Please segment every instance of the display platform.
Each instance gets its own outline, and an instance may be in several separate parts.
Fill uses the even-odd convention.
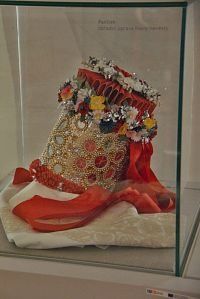
[[[107,267],[110,267],[143,271],[157,272],[172,275],[175,267],[175,248],[144,248],[140,247],[136,248],[123,246],[124,247],[117,246],[113,246],[98,248],[95,246],[86,246],[83,248],[74,247],[51,249],[41,249],[43,250],[21,248],[17,247],[14,243],[10,243],[7,238],[1,223],[1,238],[0,247],[1,255],[12,256],[19,256],[25,258],[30,257],[28,258],[45,259],[55,261],[61,261],[67,263],[78,263],[89,265],[103,265]],[[184,199],[182,203],[182,208],[185,212],[183,214],[184,223],[181,224],[184,229],[184,238],[182,235],[183,245],[189,237],[189,234],[194,221],[194,218],[190,215],[197,213],[198,203],[196,198],[200,198],[200,190],[193,188],[184,189]],[[191,200],[188,202],[188,197]],[[183,246],[182,250],[184,250]]]
[[[14,244],[8,242],[1,223],[0,240],[0,247],[1,255],[26,258],[45,259],[45,260],[60,261],[66,263],[84,264],[88,265],[112,267],[116,268],[129,269],[143,271],[155,271],[161,273],[173,274],[174,266],[173,262],[175,258],[174,256],[175,250],[173,249],[155,249],[139,248],[127,247],[111,246],[106,249],[101,249],[94,246],[87,246],[84,248],[70,247],[66,248],[42,250],[17,248]]]

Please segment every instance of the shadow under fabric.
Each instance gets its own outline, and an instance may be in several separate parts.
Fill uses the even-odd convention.
[[[61,114],[49,137],[48,141],[41,158],[33,161],[30,166],[29,170],[22,168],[16,168],[13,184],[15,185],[34,180],[50,188],[78,195],[69,201],[62,201],[43,197],[38,194],[20,203],[13,208],[12,212],[30,224],[33,229],[43,232],[66,230],[83,226],[90,222],[110,207],[122,201],[130,203],[137,209],[138,213],[154,213],[169,212],[175,208],[175,195],[164,187],[159,181],[150,166],[153,152],[152,140],[157,131],[157,125],[153,116],[153,112],[156,106],[156,101],[148,97],[144,90],[149,90],[146,81],[138,80],[132,75],[110,62],[104,61],[102,65],[98,68],[101,61],[91,57],[83,68],[79,69],[75,82],[68,80],[59,90],[58,99],[63,109]],[[139,91],[135,90],[133,83],[141,85],[143,89]],[[59,223],[59,219],[65,219],[65,223]],[[51,222],[58,219],[58,223]]]

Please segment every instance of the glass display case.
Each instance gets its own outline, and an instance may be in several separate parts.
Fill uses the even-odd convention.
[[[0,111],[0,164],[1,193],[0,214],[2,223],[1,228],[0,254],[5,255],[113,267],[181,275],[193,240],[199,219],[200,194],[199,171],[195,133],[198,117],[191,89],[192,79],[188,48],[185,56],[186,2],[109,2],[70,2],[0,1],[0,88],[1,92]]]

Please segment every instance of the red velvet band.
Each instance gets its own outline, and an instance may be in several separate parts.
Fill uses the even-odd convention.
[[[79,194],[84,192],[85,188],[84,187],[77,184],[72,181],[66,179],[60,175],[55,173],[52,171],[46,166],[41,164],[40,160],[36,159],[31,163],[29,168],[31,176],[35,179],[40,183],[50,188],[55,189],[59,189],[65,192]]]
[[[146,110],[151,115],[156,106],[157,105],[153,102],[148,100],[143,97],[138,93],[134,91],[130,92],[126,91],[118,82],[107,79],[102,75],[98,73],[89,70],[83,69],[79,69],[78,73],[78,77],[83,80],[88,82],[92,88],[96,91],[97,95],[101,95],[105,96],[109,99],[112,104],[122,105],[124,101],[129,103],[129,105],[133,106],[138,109],[139,113],[137,117],[139,118]],[[126,74],[126,76],[130,75],[130,74],[124,71]]]

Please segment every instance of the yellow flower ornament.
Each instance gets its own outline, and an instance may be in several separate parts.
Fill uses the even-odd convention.
[[[128,126],[125,122],[119,129],[118,134],[121,135],[125,135],[127,131],[128,127]]]
[[[90,109],[93,110],[103,110],[105,107],[104,103],[105,101],[105,97],[101,96],[91,96],[90,99]]]
[[[149,130],[156,126],[157,123],[155,119],[150,118],[146,118],[143,122],[147,129]]]
[[[73,96],[73,91],[70,85],[69,85],[63,89],[60,93],[60,97],[62,101],[65,101],[71,99]]]

